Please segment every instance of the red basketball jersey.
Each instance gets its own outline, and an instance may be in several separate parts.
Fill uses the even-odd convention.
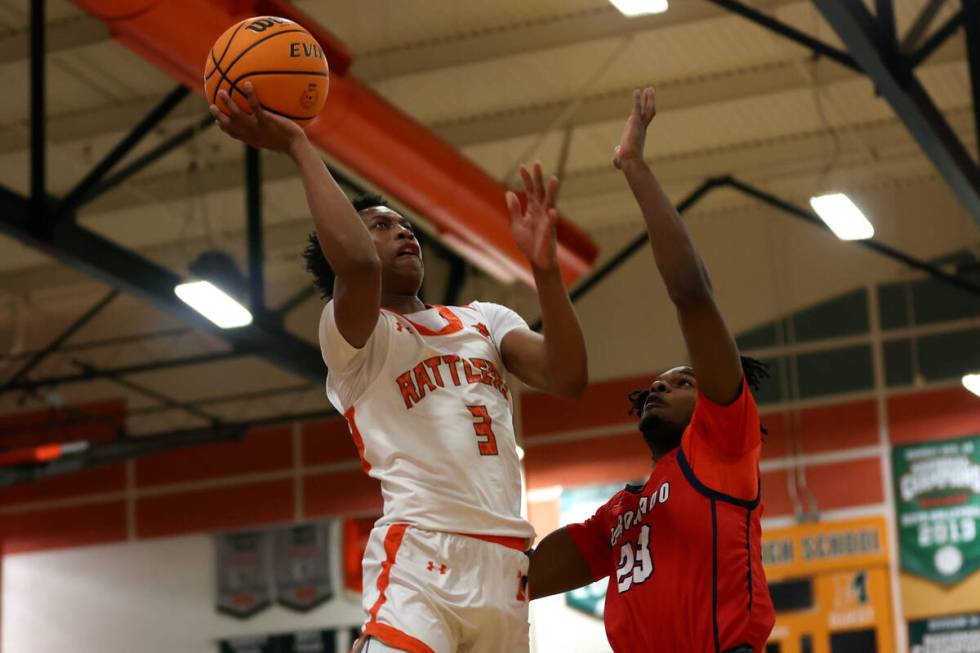
[[[584,523],[569,525],[568,531],[589,563],[595,581],[609,576],[604,615],[607,636],[615,653],[718,653],[742,644],[761,652],[776,619],[761,561],[761,505],[758,467],[761,445],[758,410],[745,383],[739,399],[727,406],[719,406],[699,393],[692,421],[683,434],[681,446],[659,460],[644,486],[626,486]]]

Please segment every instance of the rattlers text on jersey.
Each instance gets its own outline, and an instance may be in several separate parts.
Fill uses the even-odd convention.
[[[328,303],[322,314],[319,330],[321,349],[329,370],[326,386],[328,399],[347,418],[366,471],[381,482],[385,512],[378,524],[406,524],[431,531],[529,538],[535,533],[529,523],[520,516],[521,482],[512,418],[512,402],[500,351],[501,342],[511,330],[528,327],[519,315],[500,305],[477,302],[461,307],[434,306],[406,316],[383,308],[374,331],[363,348],[353,348],[339,333],[334,316],[334,303]]]

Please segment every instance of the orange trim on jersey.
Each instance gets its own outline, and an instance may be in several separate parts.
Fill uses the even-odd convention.
[[[352,437],[354,442],[365,474],[370,472],[371,466],[367,461],[364,454],[364,446],[363,439],[356,424],[355,417],[355,408],[353,405],[343,414],[349,424]]]
[[[407,634],[400,630],[389,625],[375,622],[370,622],[365,628],[363,632],[364,636],[374,637],[390,647],[396,648],[407,653],[434,653],[433,649],[421,641]]]
[[[464,328],[462,320],[447,307],[440,305],[434,305],[430,308],[435,308],[439,313],[448,323],[441,329],[436,331],[415,322],[400,312],[390,309],[384,309],[401,317],[411,324],[418,332],[421,336],[440,336],[447,335],[458,332]]]
[[[389,527],[384,540],[384,546],[386,558],[382,565],[382,569],[377,581],[377,588],[379,592],[378,598],[369,613],[370,617],[369,625],[376,622],[379,610],[386,600],[385,592],[389,584],[391,568],[394,566],[397,554],[408,526],[407,524],[397,524]]]
[[[476,534],[456,533],[459,535],[484,541],[503,546],[522,552],[528,550],[528,540],[525,538],[506,536],[500,536]]]
[[[370,618],[363,631],[362,637],[375,637],[388,645],[402,650],[408,653],[434,653],[430,647],[421,641],[388,624],[377,622],[378,613],[386,600],[385,592],[389,584],[391,570],[395,564],[398,551],[402,543],[405,533],[408,528],[408,524],[397,524],[389,527],[384,540],[384,546],[386,557],[377,581],[379,596],[369,612]]]

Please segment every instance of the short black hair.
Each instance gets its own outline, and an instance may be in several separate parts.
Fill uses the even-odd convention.
[[[761,386],[762,381],[770,377],[767,365],[761,361],[751,357],[745,356],[740,356],[741,364],[746,381],[752,390],[758,391]],[[642,415],[645,403],[650,393],[649,388],[635,390],[627,396],[631,406],[629,414]]]
[[[387,202],[380,194],[364,194],[352,200],[352,204],[355,210],[359,213],[365,209],[377,207],[389,207]]]
[[[307,243],[302,254],[306,271],[312,275],[315,288],[319,291],[321,297],[326,298],[332,296],[335,276],[327,260],[322,251],[316,231],[312,231],[308,236]],[[351,201],[355,211],[359,212],[369,208],[380,206],[387,207],[387,202],[380,194],[363,194]]]
[[[326,298],[332,296],[335,276],[327,260],[322,251],[316,230],[308,234],[307,244],[303,251],[304,267],[312,276],[315,288],[319,291],[321,298]]]

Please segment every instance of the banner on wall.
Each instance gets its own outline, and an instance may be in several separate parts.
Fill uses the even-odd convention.
[[[578,488],[564,489],[560,497],[560,525],[565,526],[569,524],[583,522],[592,516],[599,507],[603,505],[622,489],[624,485],[602,485]],[[604,579],[565,594],[566,605],[570,608],[601,620],[603,619],[605,599],[608,581]]]
[[[218,611],[240,618],[246,618],[268,607],[271,602],[270,538],[266,532],[241,532],[241,533],[215,535],[217,596],[216,607]]]
[[[980,613],[953,616],[913,621],[909,621],[909,644],[911,653],[943,653],[980,651]]]
[[[341,650],[337,643],[338,631],[329,630],[308,631],[286,634],[252,636],[229,639],[218,641],[218,653],[336,653]]]
[[[323,523],[297,525],[275,531],[275,561],[277,601],[284,606],[301,611],[309,610],[333,597],[330,573],[329,536],[328,524]]]
[[[342,545],[343,549],[344,589],[359,598],[362,592],[362,561],[368,541],[376,519],[372,518],[349,518],[344,520],[343,525]]]
[[[892,457],[900,551],[901,569],[941,584],[955,584],[975,572],[980,566],[980,540],[977,535],[980,524],[980,435],[962,438],[894,447]]]

